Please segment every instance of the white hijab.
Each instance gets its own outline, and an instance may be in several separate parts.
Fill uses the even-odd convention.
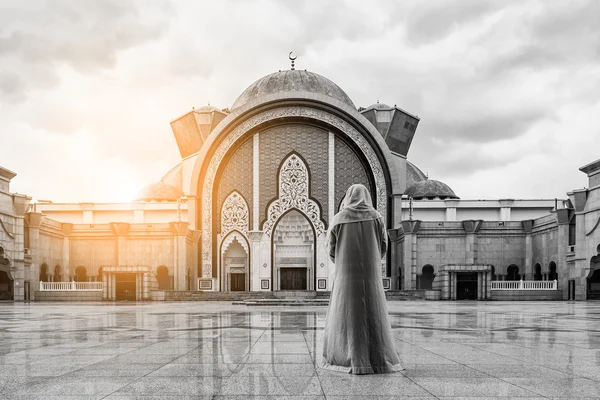
[[[342,202],[341,209],[334,217],[329,231],[335,226],[339,224],[375,220],[379,218],[383,219],[381,215],[373,208],[371,198],[367,188],[361,184],[355,184],[349,187]]]

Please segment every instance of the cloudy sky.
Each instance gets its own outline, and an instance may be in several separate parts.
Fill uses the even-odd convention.
[[[298,54],[297,67],[325,75],[345,90],[357,106],[367,106],[379,100],[418,115],[422,119],[407,157],[431,177],[445,182],[463,199],[506,198],[565,198],[566,192],[587,185],[586,177],[578,168],[600,157],[600,1],[488,1],[482,0],[438,1],[277,1],[123,1],[0,0],[0,165],[18,173],[11,190],[56,202],[132,200],[142,187],[157,180],[181,159],[168,122],[196,106],[230,107],[238,95],[255,80],[276,70],[289,68],[288,51]]]

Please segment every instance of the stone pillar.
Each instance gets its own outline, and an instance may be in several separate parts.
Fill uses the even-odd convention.
[[[252,214],[252,231],[259,231],[260,209],[259,205],[260,197],[260,183],[259,179],[260,161],[260,133],[256,133],[253,137],[253,209],[251,210]]]
[[[453,199],[448,199],[450,200],[445,200],[446,208],[446,221],[456,221],[457,219],[457,207],[459,203],[459,200]]]
[[[94,204],[92,203],[80,203],[80,207],[82,211],[82,223],[87,224],[94,224],[94,217],[93,212]]]
[[[110,223],[113,232],[116,236],[116,256],[115,265],[119,266],[128,264],[127,255],[127,236],[130,225],[129,223]]]
[[[511,207],[514,202],[514,199],[501,199],[499,200],[500,206],[500,211],[499,220],[502,221],[511,221]]]
[[[569,271],[567,266],[566,257],[568,248],[569,238],[569,224],[572,212],[572,210],[566,209],[556,210],[556,215],[558,227],[557,238],[557,272],[559,275],[559,288],[562,288],[563,296],[563,300],[568,300],[568,292],[567,283],[569,279],[575,278],[576,277],[571,275],[572,271]]]
[[[142,273],[136,273],[136,301],[139,301],[143,300],[143,294],[142,296],[143,290],[143,284]]]
[[[482,220],[464,220],[462,222],[464,230],[466,234],[466,244],[465,253],[466,255],[465,260],[466,264],[476,264],[478,261],[478,247],[477,234],[480,229],[483,222]]]
[[[171,222],[171,229],[174,235],[173,238],[173,252],[174,290],[181,291],[187,290],[186,280],[187,274],[187,257],[185,236],[187,232],[188,226],[187,222]]]
[[[524,270],[522,274],[523,280],[527,280],[528,276],[532,281],[534,274],[532,263],[533,263],[533,251],[532,236],[533,220],[522,220],[522,227],[525,233],[525,256],[524,263],[525,261]]]
[[[110,276],[111,283],[110,286],[110,300],[116,300],[116,273],[111,273]]]
[[[188,231],[186,236],[187,240],[186,245],[191,247],[191,258],[193,259],[189,260],[191,271],[192,282],[190,287],[193,288],[190,290],[199,290],[198,285],[199,253],[199,241],[201,237],[201,231],[197,230],[192,230],[188,228]]]
[[[103,289],[103,300],[109,300],[109,283],[108,274],[105,272],[104,271],[102,275]]]
[[[404,232],[404,245],[403,258],[404,280],[404,290],[417,289],[417,242],[418,238],[417,235],[421,221],[417,220],[409,220],[407,221],[402,221],[402,225]]]
[[[396,229],[389,229],[388,232],[390,252],[390,258],[391,272],[390,276],[391,280],[391,286],[392,290],[400,290],[399,285],[399,269],[402,264],[402,244],[401,240],[405,236],[403,236],[401,228]]]
[[[45,218],[44,214],[37,212],[29,212],[26,217],[29,223],[29,248],[32,259],[32,263],[30,267],[32,273],[31,294],[32,292],[31,300],[35,300],[35,291],[39,290],[39,277],[42,260],[42,250],[40,246],[40,228]],[[51,267],[47,265],[47,276]]]

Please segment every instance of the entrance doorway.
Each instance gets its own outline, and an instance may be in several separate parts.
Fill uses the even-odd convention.
[[[273,276],[279,278],[273,286],[273,290],[315,290],[315,272],[314,268],[315,258],[315,235],[311,222],[298,210],[292,209],[280,218],[273,233],[274,263]]]
[[[246,279],[246,274],[244,273],[231,273],[231,291],[245,291],[246,289],[245,285]]]
[[[0,270],[0,300],[14,300],[14,291],[13,293],[14,284],[13,280],[9,276],[7,272]]]
[[[132,273],[116,273],[116,300],[122,300],[135,301],[137,288],[136,281],[136,274]]]
[[[600,300],[600,269],[596,269],[591,276],[587,278],[587,300]]]
[[[307,268],[280,268],[280,290],[307,290]]]
[[[477,300],[477,293],[478,273],[457,273],[456,280],[457,284],[456,291],[456,300]]]

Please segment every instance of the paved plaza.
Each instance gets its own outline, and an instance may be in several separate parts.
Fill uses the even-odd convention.
[[[233,306],[228,303],[124,303],[87,304],[27,303],[0,303],[0,394],[7,399],[63,398],[156,399],[168,398],[189,399],[271,399],[292,397],[296,399],[457,398],[600,398],[600,302],[388,302],[397,346],[406,369],[403,373],[382,375],[356,376],[322,370],[315,366],[321,351],[326,308],[290,307],[286,308]]]

